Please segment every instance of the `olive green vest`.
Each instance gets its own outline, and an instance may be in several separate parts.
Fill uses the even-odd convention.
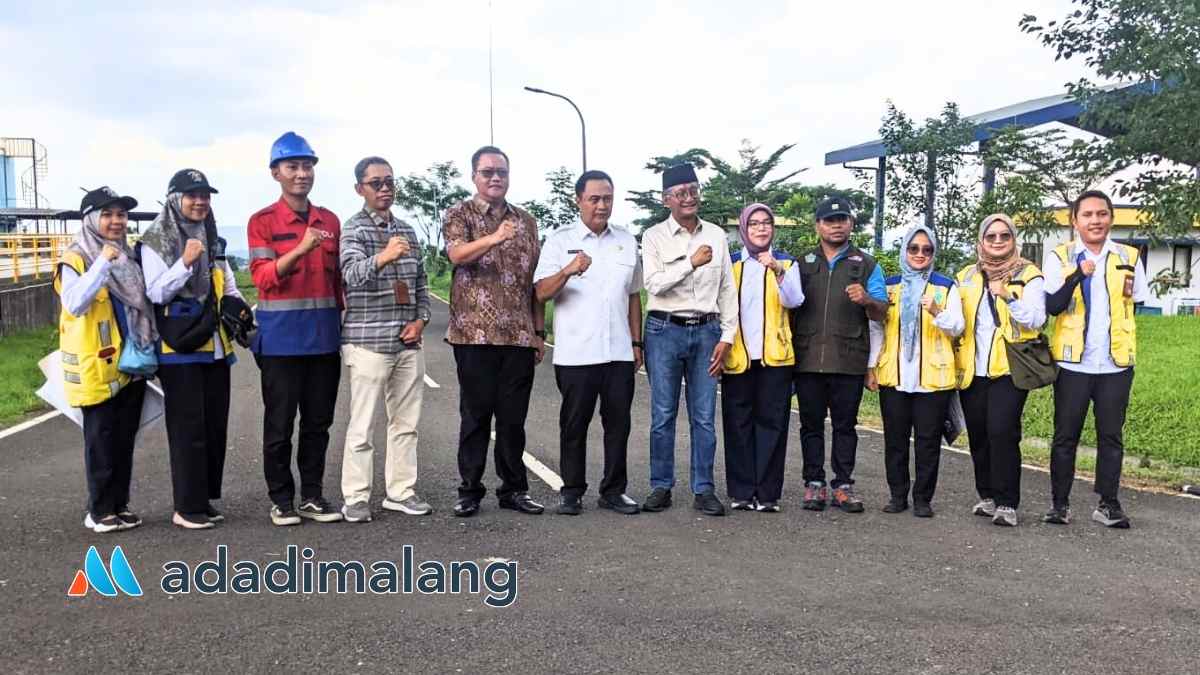
[[[869,352],[869,325],[865,308],[850,301],[845,290],[848,285],[858,283],[865,287],[877,264],[873,257],[851,246],[831,270],[819,247],[798,260],[805,298],[803,305],[791,312],[796,372],[866,375]]]

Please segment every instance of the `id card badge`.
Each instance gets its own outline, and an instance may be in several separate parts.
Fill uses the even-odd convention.
[[[1123,293],[1124,297],[1129,298],[1133,296],[1134,276],[1127,274],[1124,280]]]
[[[393,286],[396,304],[406,305],[410,304],[409,295],[409,291],[407,283],[403,281],[396,281]]]

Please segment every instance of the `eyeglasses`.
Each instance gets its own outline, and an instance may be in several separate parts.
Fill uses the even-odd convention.
[[[381,191],[385,187],[389,190],[394,190],[395,186],[395,179],[390,177],[380,179],[378,178],[363,182],[361,185],[368,186],[373,190],[377,192]]]
[[[1005,242],[1012,240],[1013,236],[1011,232],[1005,231],[998,233],[989,233],[984,235],[984,240],[990,243]]]
[[[498,177],[502,179],[507,179],[509,175],[509,170],[501,168],[499,169],[485,168],[477,170],[478,174],[489,180],[494,177]]]
[[[929,245],[918,245],[914,244],[907,247],[908,254],[917,255],[919,254],[928,257],[934,255],[934,247]]]
[[[694,185],[679,188],[666,192],[664,196],[672,197],[679,200],[683,200],[687,198],[699,199],[700,195],[700,188]]]
[[[747,222],[747,229],[764,229],[769,228],[773,226],[773,222],[769,220],[752,220]]]

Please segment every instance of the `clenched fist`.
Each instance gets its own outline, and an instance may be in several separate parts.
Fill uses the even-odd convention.
[[[1094,273],[1096,265],[1094,261],[1085,259],[1080,263],[1079,268],[1082,273],[1086,276],[1090,276]]]
[[[592,259],[587,253],[580,251],[570,263],[562,270],[569,276],[582,275],[590,266]]]
[[[867,293],[862,285],[858,283],[847,285],[846,289],[846,293],[851,302],[864,307],[867,303],[869,298]]]
[[[100,254],[110,262],[116,261],[122,253],[117,248],[105,243]]]
[[[196,262],[204,251],[204,246],[202,242],[196,239],[188,239],[185,244],[184,250],[182,256],[183,263],[189,267]]]
[[[398,235],[391,236],[386,246],[379,256],[385,263],[391,263],[408,254],[411,249],[410,243],[406,237]]]
[[[713,257],[713,251],[710,245],[702,245],[691,255],[690,260],[691,264],[694,269],[709,263]]]
[[[496,231],[492,234],[495,244],[501,244],[510,240],[516,236],[516,228],[511,220],[504,220],[498,227]]]

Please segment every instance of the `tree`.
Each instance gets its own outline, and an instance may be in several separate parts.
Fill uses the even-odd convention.
[[[574,223],[579,213],[574,192],[575,177],[573,173],[564,166],[546,173],[546,179],[549,189],[548,201],[528,200],[520,205],[535,218],[542,230],[555,230]]]
[[[1061,19],[1043,23],[1034,15],[1025,15],[1018,27],[1055,51],[1055,60],[1083,59],[1100,81],[1133,82],[1135,88],[1117,91],[1087,77],[1067,85],[1068,92],[1085,106],[1083,120],[1090,128],[1103,129],[1110,138],[1104,149],[1116,160],[1146,166],[1135,179],[1121,183],[1117,194],[1141,205],[1149,217],[1145,229],[1153,238],[1189,233],[1200,218],[1200,180],[1191,168],[1200,166],[1200,36],[1200,5],[1193,0],[1070,0],[1078,7]]]
[[[438,274],[449,264],[443,255],[442,234],[442,216],[445,210],[470,196],[469,192],[458,183],[463,175],[451,160],[432,164],[424,174],[411,174],[397,179],[395,204],[408,215],[425,244],[424,256],[430,274]]]
[[[939,267],[953,270],[973,252],[980,207],[982,164],[978,153],[973,151],[974,137],[973,124],[962,118],[955,103],[946,103],[939,117],[929,118],[920,126],[889,101],[880,132],[888,152],[885,226],[902,230],[917,222],[930,222],[939,244]]]
[[[686,162],[693,164],[697,170],[712,169],[716,174],[701,184],[702,196],[699,216],[706,221],[722,224],[736,217],[746,205],[756,202],[764,203],[775,209],[784,204],[799,185],[788,182],[805,169],[796,170],[776,178],[767,178],[781,166],[784,153],[793,148],[794,144],[783,145],[764,158],[758,156],[760,148],[744,139],[738,152],[740,165],[736,166],[702,148],[694,148],[677,155],[652,157],[645,167],[659,175],[670,166]],[[662,205],[660,192],[656,190],[644,191],[631,191],[628,200],[647,213],[646,217],[633,221],[637,226],[646,227],[666,219],[670,212]]]

